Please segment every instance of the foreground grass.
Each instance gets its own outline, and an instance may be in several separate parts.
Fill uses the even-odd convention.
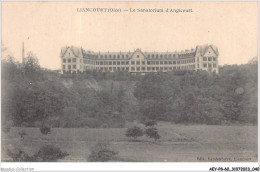
[[[68,152],[70,155],[61,161],[88,161],[87,158],[90,152],[90,148],[98,141],[105,141],[110,143],[110,147],[119,152],[119,157],[117,161],[141,161],[176,162],[183,161],[187,162],[206,161],[257,161],[257,126],[220,126],[198,125],[187,126],[183,125],[163,124],[162,123],[158,125],[159,134],[161,135],[161,139],[156,142],[146,137],[142,137],[135,141],[130,139],[125,136],[126,128],[102,128],[98,129],[90,128],[81,128],[77,129],[71,128],[53,128],[50,134],[43,136],[38,128],[23,128],[27,134],[23,140],[20,139],[19,132],[22,128],[12,128],[10,133],[2,135],[2,161],[8,161],[8,157],[4,153],[10,144],[11,145],[17,147],[21,147],[30,154],[32,154],[42,145],[51,144],[55,145]]]

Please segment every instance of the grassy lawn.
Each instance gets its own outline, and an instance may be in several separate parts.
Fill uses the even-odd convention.
[[[50,134],[46,135],[42,135],[38,128],[12,128],[8,134],[2,133],[2,161],[8,161],[8,156],[5,155],[6,150],[10,145],[23,148],[28,154],[32,154],[38,150],[41,145],[51,144],[59,147],[64,151],[68,152],[70,155],[60,161],[78,161],[85,162],[90,152],[90,148],[95,145],[98,141],[104,141],[109,142],[110,147],[119,152],[119,161],[163,162],[185,162],[234,161],[238,162],[245,161],[257,161],[257,126],[224,126],[202,125],[178,125],[166,123],[159,123],[158,128],[161,139],[155,142],[151,139],[144,136],[135,141],[126,137],[125,134],[126,128],[104,128],[100,129],[88,128],[53,128]],[[26,131],[27,134],[23,140],[20,139],[19,133],[22,129]]]

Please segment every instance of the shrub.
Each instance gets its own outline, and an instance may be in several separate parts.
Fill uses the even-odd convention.
[[[45,126],[41,126],[40,129],[41,133],[47,135],[45,134],[49,134],[51,132],[51,128],[47,126],[43,125]]]
[[[7,149],[7,155],[12,158],[12,161],[15,162],[28,162],[32,160],[32,159],[27,153],[22,150],[18,148],[10,148],[12,149]]]
[[[58,160],[58,159],[62,159],[67,156],[70,155],[66,152],[62,152],[60,149],[60,148],[50,145],[44,145],[46,146],[42,146],[38,152],[36,152],[33,156],[33,160],[37,162],[54,162]]]
[[[135,140],[138,136],[139,137],[143,136],[143,130],[140,128],[136,126],[135,126],[131,128],[129,128],[127,129],[126,134],[127,137],[133,137]]]
[[[15,148],[11,147],[12,148],[7,149],[7,155],[11,157],[13,162],[54,162],[65,157],[69,155],[67,152],[63,152],[58,148],[51,145],[48,145],[41,147],[40,150],[33,155],[31,156],[29,156],[26,152],[19,148]]]
[[[151,127],[157,124],[157,121],[155,120],[151,120],[147,121],[144,123],[146,127]]]
[[[158,132],[157,128],[156,128],[152,127],[154,128],[149,128],[145,130],[145,134],[149,137],[155,139],[153,140],[158,140],[160,138],[160,134],[159,136]]]
[[[20,135],[21,139],[22,140],[23,140],[25,135],[26,135],[28,134],[24,131],[26,130],[23,130],[18,133]]]
[[[119,153],[115,151],[110,149],[109,148],[107,143],[97,143],[94,148],[92,148],[90,156],[88,158],[89,161],[94,162],[105,162],[116,159],[116,155]]]

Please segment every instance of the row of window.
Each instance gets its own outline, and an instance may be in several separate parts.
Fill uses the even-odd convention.
[[[144,67],[130,67],[132,68],[128,67],[98,67],[97,70],[106,71],[129,71],[130,68],[132,72],[133,71],[166,71],[180,69],[195,69],[195,66],[193,65],[188,65],[190,66],[185,66],[179,67],[181,66],[175,67],[146,67],[148,68]]]
[[[78,67],[75,65],[68,65],[67,67],[69,70],[72,69],[76,69]],[[67,65],[63,65],[63,69],[66,69],[66,66]],[[80,69],[82,69],[82,66],[80,64]]]
[[[210,64],[212,63],[203,63],[203,67],[205,68],[209,67],[207,68],[213,68],[211,67],[216,68],[217,67],[216,63]]]
[[[166,65],[177,64],[182,64],[193,63],[196,61],[193,59],[186,59],[188,60],[172,61],[146,61],[148,62],[144,61],[131,61],[131,65],[142,65],[140,64],[144,65],[146,64],[149,65],[160,65],[158,64],[164,65],[162,64]],[[129,61],[96,61],[96,65],[129,65]]]
[[[183,55],[173,54],[148,54],[147,57],[150,58],[150,57],[153,58],[159,58],[159,57],[161,58],[166,57],[164,58],[178,57]],[[108,59],[106,58],[112,59],[110,58],[116,59],[116,58],[118,59],[127,57],[126,58],[130,57],[129,56],[129,54],[123,55],[125,54],[120,54],[116,55],[115,53],[114,55],[108,54],[110,55],[104,54],[106,55],[99,55],[100,58],[103,58]],[[139,58],[139,55],[137,55],[137,58]]]
[[[203,57],[203,61],[216,61],[216,57]]]
[[[77,61],[76,58],[71,58],[73,59],[69,58],[67,59],[63,59],[63,63],[69,62],[67,63],[76,62]],[[80,59],[80,63],[82,63],[82,59]]]

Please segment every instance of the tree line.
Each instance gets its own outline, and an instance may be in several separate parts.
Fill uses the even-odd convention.
[[[236,124],[257,124],[257,104],[258,100],[257,95],[257,63],[241,65],[228,65],[220,67],[219,74],[211,73],[204,71],[179,71],[151,73],[144,75],[135,75],[125,72],[108,73],[95,71],[88,71],[76,74],[60,74],[54,71],[41,68],[35,55],[29,52],[23,63],[19,63],[11,56],[2,61],[2,118],[3,124],[8,124],[14,126],[37,127],[89,127],[93,128],[104,127],[125,127],[126,123],[136,120],[143,123],[151,121],[170,121],[174,123],[189,124],[219,124],[223,125]],[[86,83],[95,83],[99,86],[103,84],[101,88],[89,87]]]

